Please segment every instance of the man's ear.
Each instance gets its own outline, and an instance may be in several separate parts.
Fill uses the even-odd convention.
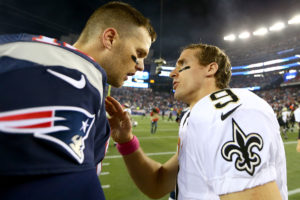
[[[111,50],[113,44],[118,37],[118,33],[116,29],[112,28],[108,28],[104,30],[101,36],[101,38],[103,45],[106,49]]]
[[[210,63],[207,67],[207,75],[209,76],[213,76],[217,73],[218,69],[218,64],[215,62]]]

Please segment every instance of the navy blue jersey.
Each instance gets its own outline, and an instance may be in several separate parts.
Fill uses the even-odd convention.
[[[66,173],[81,173],[92,170],[96,171],[96,166],[104,159],[110,133],[105,111],[104,100],[106,77],[105,71],[90,57],[79,51],[72,46],[48,37],[24,34],[6,35],[0,36],[0,155],[1,159],[0,176],[6,176],[17,177],[21,175],[29,177],[55,175]]]
[[[0,184],[0,200],[19,200],[23,199],[28,200],[105,200],[103,192],[98,178],[94,169],[91,169],[80,172],[59,174],[43,175],[15,176],[1,177],[1,182],[4,184]]]

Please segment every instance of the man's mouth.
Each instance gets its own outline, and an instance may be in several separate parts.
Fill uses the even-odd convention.
[[[179,82],[174,81],[173,84],[173,88],[175,91],[177,87]]]
[[[124,79],[127,80],[128,80],[128,76],[134,76],[136,74],[134,73],[127,73]]]
[[[127,76],[134,76],[136,74],[134,73],[128,73]]]

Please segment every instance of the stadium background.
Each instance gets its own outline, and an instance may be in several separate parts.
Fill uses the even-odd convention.
[[[178,124],[174,121],[177,113],[187,106],[173,98],[172,81],[167,75],[175,65],[181,47],[191,43],[202,42],[216,45],[223,49],[231,59],[233,76],[230,83],[230,87],[248,88],[263,98],[271,105],[278,116],[280,117],[283,107],[292,112],[300,101],[300,24],[293,24],[287,23],[291,18],[300,13],[300,1],[294,0],[266,0],[262,1],[254,0],[250,1],[234,0],[229,1],[221,0],[204,1],[184,0],[139,1],[129,0],[123,2],[128,2],[150,18],[158,34],[158,39],[154,44],[145,63],[145,71],[133,77],[120,89],[111,89],[111,95],[115,97],[123,104],[128,103],[135,115],[134,119],[138,122],[138,126],[134,128],[134,132],[139,138],[144,151],[157,161],[164,162],[175,153],[177,145]],[[75,41],[86,20],[94,9],[109,1],[93,0],[86,1],[72,0],[59,0],[46,1],[24,0],[0,0],[0,34],[15,33],[23,32],[44,35],[71,43]],[[103,164],[103,171],[100,177],[108,200],[141,200],[148,199],[136,187],[129,177],[123,162],[111,141],[108,152]],[[289,199],[300,200],[300,154],[295,151],[298,130],[299,126],[291,124],[287,134],[289,139],[284,139],[287,161]],[[156,135],[150,135],[150,125],[149,112],[154,107],[159,107],[165,119],[160,119]],[[281,31],[272,31],[268,28],[276,22],[282,22],[285,26]],[[268,34],[263,36],[256,36],[252,33],[262,26],[267,27]],[[223,40],[225,36],[230,33],[236,34],[236,41]],[[239,36],[245,29],[250,33],[250,37],[245,39]],[[158,68],[157,62],[154,61],[161,57],[167,62]],[[168,120],[169,113],[173,113],[173,120]],[[163,72],[157,74],[158,70]],[[161,199],[168,199],[167,196]]]

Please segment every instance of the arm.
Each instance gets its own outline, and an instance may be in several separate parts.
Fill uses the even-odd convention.
[[[175,188],[176,179],[178,168],[178,163],[177,154],[164,164],[161,164],[151,159],[145,155],[140,147],[138,150],[130,154],[123,157],[129,173],[134,181],[141,191],[147,195],[152,198],[159,198],[171,191]],[[106,110],[110,116],[109,122],[111,127],[111,136],[114,140],[120,144],[125,143],[129,141],[133,138],[130,121],[128,113],[124,112],[121,106],[118,101],[111,97],[106,97]]]
[[[244,190],[245,191],[236,192],[228,194],[222,195],[220,197],[221,200],[242,200],[240,199],[247,200],[280,200],[282,199],[277,185],[275,181],[273,181],[253,188]]]
[[[145,155],[140,147],[137,151],[131,154],[122,157],[124,160],[130,175],[140,190],[145,194],[152,198],[160,198],[175,189],[176,178],[178,169],[178,159],[177,154],[175,155],[163,165],[151,159]]]

